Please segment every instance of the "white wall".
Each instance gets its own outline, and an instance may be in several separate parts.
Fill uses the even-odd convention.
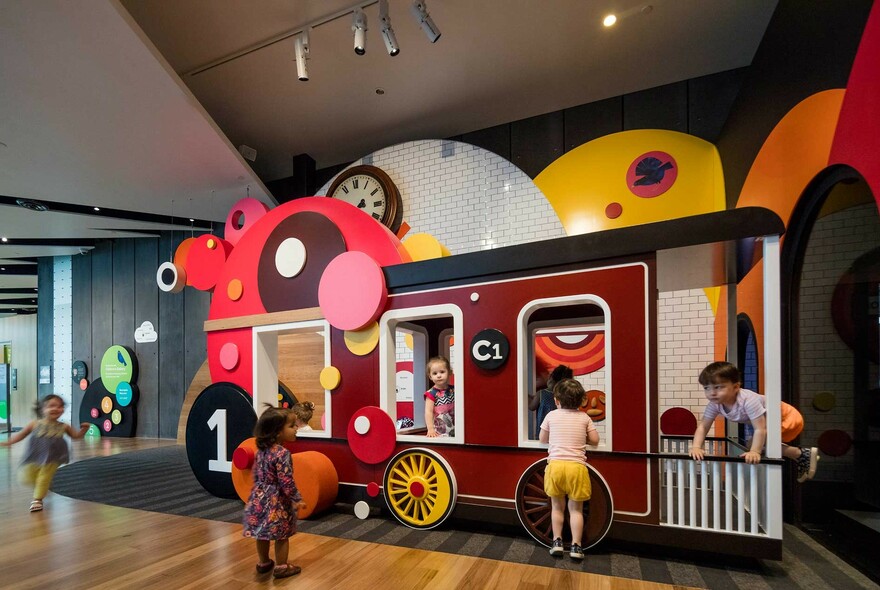
[[[65,401],[66,407],[62,420],[71,424],[75,422],[71,419],[72,403],[72,347],[73,343],[72,330],[72,262],[70,256],[54,257],[53,299],[54,305],[54,340],[53,361],[54,365],[52,370],[54,389],[54,393],[61,396]]]

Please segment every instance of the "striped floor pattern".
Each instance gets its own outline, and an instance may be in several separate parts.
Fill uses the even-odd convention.
[[[314,534],[544,566],[569,569],[633,579],[714,589],[758,589],[879,588],[874,583],[793,526],[786,525],[782,561],[750,561],[745,564],[722,565],[704,561],[671,560],[619,551],[600,545],[582,563],[553,558],[524,533],[520,536],[477,533],[446,528],[430,531],[414,530],[379,516],[360,521],[347,510],[326,513],[315,520],[301,521],[299,530]],[[52,485],[53,492],[78,499],[124,507],[236,523],[241,521],[243,504],[239,501],[216,498],[205,491],[192,475],[183,446],[144,450],[76,462],[59,470]]]

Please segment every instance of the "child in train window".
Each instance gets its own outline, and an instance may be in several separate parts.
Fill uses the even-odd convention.
[[[556,408],[553,390],[556,384],[565,379],[571,379],[574,377],[572,369],[565,365],[559,365],[553,369],[547,380],[546,387],[538,392],[529,392],[529,398],[528,407],[530,411],[536,411],[535,434],[535,438],[538,438],[540,433],[540,427],[548,413]]]
[[[425,420],[428,437],[455,436],[455,413],[454,386],[450,383],[451,367],[449,360],[442,356],[431,357],[426,366],[427,377],[433,385],[424,395],[425,399]]]
[[[597,446],[600,441],[599,434],[591,418],[579,409],[584,402],[586,393],[582,385],[575,379],[565,379],[556,384],[554,391],[556,409],[550,412],[541,424],[539,441],[549,444],[547,466],[545,470],[544,490],[551,500],[551,523],[554,540],[549,554],[560,557],[564,550],[562,535],[567,497],[572,540],[569,553],[571,558],[581,560],[584,556],[581,546],[584,526],[583,503],[591,498],[591,482],[585,454],[587,444]]]
[[[314,414],[315,404],[310,401],[306,401],[294,405],[291,409],[291,413],[295,416],[298,432],[304,432],[313,431],[313,428],[309,424]]]
[[[755,464],[760,462],[766,438],[766,397],[750,390],[742,388],[739,370],[735,365],[725,362],[716,362],[707,366],[700,374],[698,380],[703,387],[708,402],[702,419],[697,427],[689,454],[693,459],[698,461],[704,458],[703,444],[707,433],[718,415],[737,423],[750,423],[753,428],[751,448],[743,456],[746,463]],[[817,447],[798,447],[782,444],[782,456],[796,462],[798,483],[814,478],[819,458]],[[788,404],[782,402],[781,414],[782,442],[789,443],[800,434],[804,425],[800,412]]]

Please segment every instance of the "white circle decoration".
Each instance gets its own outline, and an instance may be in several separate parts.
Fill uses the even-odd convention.
[[[298,238],[287,238],[278,246],[275,256],[275,263],[278,273],[285,278],[292,278],[298,275],[302,270],[306,262],[306,250],[304,245]]]
[[[472,302],[476,302],[478,301],[480,297],[479,293],[475,292],[474,292],[470,294],[470,299]]]
[[[368,503],[364,501],[358,501],[354,507],[354,513],[357,518],[364,520],[368,518],[370,513],[370,508]]]
[[[355,419],[354,427],[355,431],[359,434],[364,435],[370,430],[370,420],[365,416],[360,416]]]

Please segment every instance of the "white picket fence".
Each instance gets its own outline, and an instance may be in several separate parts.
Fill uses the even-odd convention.
[[[661,524],[680,527],[775,538],[781,538],[782,517],[781,496],[781,465],[763,462],[757,465],[749,465],[732,457],[729,452],[734,446],[726,440],[707,440],[705,446],[706,460],[697,462],[679,455],[686,455],[691,439],[664,438],[662,440],[663,452],[679,456],[660,459],[662,478]],[[725,456],[735,460],[724,460]]]

